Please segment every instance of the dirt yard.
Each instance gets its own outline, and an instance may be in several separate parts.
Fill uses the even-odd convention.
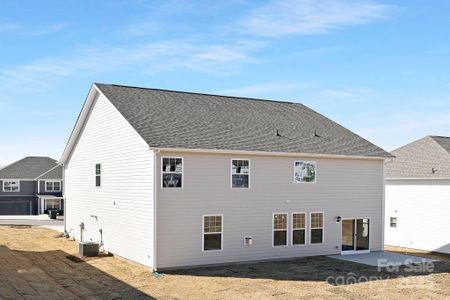
[[[373,267],[322,257],[309,258],[290,261],[204,268],[165,273],[156,278],[145,268],[114,257],[103,257],[80,261],[71,256],[77,252],[77,243],[56,236],[56,232],[42,228],[0,226],[0,299],[146,299],[150,298],[165,299],[295,299],[303,298],[320,299],[450,299],[450,258],[443,256],[439,258],[445,260],[434,264],[434,270],[430,273],[425,270],[408,270],[403,268],[394,272],[383,271],[379,272]],[[416,255],[429,256],[423,252],[417,252]],[[405,249],[391,249],[403,253]]]

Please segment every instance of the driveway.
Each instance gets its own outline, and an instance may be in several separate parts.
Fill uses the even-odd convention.
[[[434,299],[450,299],[450,261],[443,260],[436,262],[431,270],[408,270],[400,266],[398,270],[379,270],[375,267],[323,257],[304,258],[290,261],[235,265],[182,270],[153,275],[146,268],[115,257],[106,256],[82,260],[76,258],[77,244],[72,241],[62,238],[54,231],[42,227],[14,226],[0,226],[0,299],[147,299],[151,298],[168,299],[295,299],[303,298],[326,299]]]
[[[60,232],[64,232],[64,221],[63,219],[53,220],[46,218],[23,218],[23,219],[19,217],[13,218],[7,218],[0,216],[0,225],[19,225],[36,226],[40,226]]]

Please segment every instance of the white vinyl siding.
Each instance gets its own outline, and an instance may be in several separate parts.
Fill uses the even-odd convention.
[[[183,157],[184,169],[184,189],[163,189],[158,181],[158,202],[157,251],[158,268],[212,264],[240,261],[286,258],[316,255],[340,254],[341,236],[341,223],[336,223],[336,217],[348,218],[371,217],[371,251],[382,250],[383,161],[375,160],[249,155],[216,154],[161,151],[156,162],[161,163],[161,157]],[[205,215],[212,215],[219,212],[225,216],[226,223],[223,238],[224,248],[220,251],[200,251],[203,239],[200,219]],[[234,159],[245,159],[251,161],[251,189],[230,189],[230,162]],[[293,184],[293,166],[295,161],[316,161],[320,171],[320,179],[314,184]],[[303,212],[307,214],[306,232],[307,238],[305,246],[291,246],[291,213]],[[278,212],[288,214],[288,246],[273,247],[273,214]],[[309,241],[309,212],[324,212],[324,243],[311,245]],[[252,246],[246,246],[243,242],[245,237],[252,237]],[[156,177],[161,181],[161,173]],[[156,170],[162,170],[159,164]]]
[[[386,245],[390,245],[437,252],[450,253],[450,180],[438,180],[434,179],[420,180],[392,180],[386,179],[386,210],[385,235]],[[397,222],[397,227],[391,227],[390,217],[395,217]]]
[[[149,267],[153,265],[153,153],[149,147],[111,103],[101,93],[94,106],[64,171],[65,175],[66,220],[68,233],[78,240],[80,236],[80,223],[85,222],[84,240],[100,241],[99,229],[102,230],[105,250]],[[101,162],[101,189],[95,186],[95,166]]]

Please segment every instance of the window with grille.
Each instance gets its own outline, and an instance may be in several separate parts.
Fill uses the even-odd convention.
[[[212,215],[208,216],[203,216],[203,251],[222,250],[222,227],[223,217],[220,215]]]
[[[283,246],[287,245],[287,214],[285,213],[277,213],[273,215],[273,246]]]
[[[310,218],[310,243],[313,244],[319,244],[323,243],[323,237],[324,233],[323,228],[324,226],[323,213],[311,213]]]
[[[295,245],[304,245],[305,243],[306,231],[306,217],[305,213],[293,213],[292,216],[292,244]]]

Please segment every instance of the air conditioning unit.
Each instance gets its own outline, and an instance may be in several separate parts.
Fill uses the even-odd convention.
[[[244,237],[244,245],[248,246],[252,245],[252,237]]]

